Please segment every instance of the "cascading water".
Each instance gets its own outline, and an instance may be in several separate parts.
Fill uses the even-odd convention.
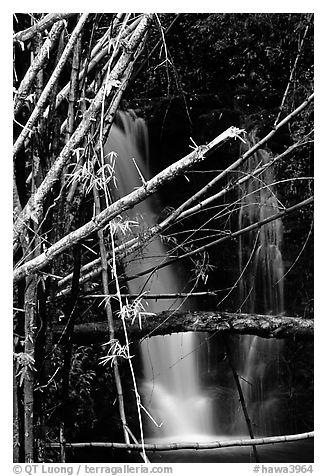
[[[177,441],[221,440],[243,436],[248,437],[248,431],[228,359],[226,359],[224,343],[220,336],[211,336],[208,340],[201,333],[181,333],[168,336],[156,336],[147,338],[138,344],[142,370],[138,379],[138,385],[143,404],[157,424],[143,413],[146,439]],[[285,416],[288,406],[282,408],[281,395],[288,393],[279,374],[279,360],[283,350],[283,343],[275,339],[264,339],[248,336],[231,337],[233,359],[239,378],[255,436],[280,434],[283,428],[279,426],[280,414]],[[263,227],[257,232],[243,236],[239,244],[239,261],[242,278],[240,282],[240,311],[268,314],[282,314],[284,305],[283,300],[282,224],[278,219]],[[115,168],[117,188],[112,186],[111,191],[114,201],[142,185],[142,177],[147,180],[147,129],[143,120],[132,114],[120,113],[111,131],[105,150],[106,155],[114,150],[118,155]],[[174,309],[186,309],[186,304],[179,299],[168,299],[146,300],[146,294],[167,294],[185,291],[185,280],[177,267],[167,267],[144,277],[139,277],[128,282],[130,294],[144,294],[145,312],[171,311],[170,319],[174,319]],[[261,220],[278,210],[279,203],[274,191],[274,169],[268,166],[265,171],[240,188],[240,201],[239,224],[240,228]],[[181,462],[246,462],[251,461],[251,449],[244,447],[195,452],[190,450],[155,453],[150,457],[152,462]],[[122,263],[127,275],[134,275],[161,262],[168,252],[159,237],[146,242],[142,249],[126,257]],[[152,198],[145,201],[128,211],[122,218],[130,221],[130,237],[142,234],[143,230],[155,224],[160,211],[160,202]],[[299,445],[289,446],[271,445],[260,447],[260,459],[264,462],[312,461],[312,445]],[[243,170],[245,174],[270,161],[270,154],[260,149],[251,159],[248,170]],[[248,147],[252,146],[256,138],[250,136]]]
[[[282,240],[282,221],[278,219],[266,224],[259,229],[241,237],[239,243],[239,254],[240,272],[242,276],[240,284],[241,311],[249,313],[279,315],[283,313],[284,307],[283,276],[284,272],[281,250]],[[248,409],[256,434],[266,435],[278,433],[280,427],[278,417],[280,400],[277,394],[276,382],[278,377],[279,359],[283,343],[275,339],[263,339],[258,337],[244,336],[241,342],[239,352],[239,371],[242,389]],[[278,212],[279,204],[273,184],[275,177],[273,166],[267,166],[263,172],[255,176],[240,188],[241,206],[239,214],[239,229],[243,228],[249,225],[262,220]],[[267,151],[260,149],[252,157],[244,173],[252,173],[256,168],[264,166],[271,160],[271,156]],[[244,418],[241,414],[235,421],[236,430],[242,433],[246,432]],[[254,134],[249,134],[248,144],[249,148],[257,142]]]
[[[145,339],[140,345],[144,377],[140,387],[143,405],[149,412],[158,425],[157,427],[149,418],[146,427],[146,437],[167,438],[174,440],[198,440],[213,433],[210,399],[206,398],[200,383],[199,360],[196,356],[202,337],[194,333],[180,333],[167,336],[156,336]],[[147,129],[143,120],[127,113],[121,113],[118,118],[117,125],[113,125],[105,150],[105,155],[113,151],[117,153],[115,172],[117,188],[111,188],[114,199],[124,196],[142,184],[142,177],[147,180],[149,173],[146,169],[147,139]],[[131,294],[146,293],[157,294],[171,294],[183,291],[183,280],[178,275],[178,267],[159,269],[156,273],[129,281],[128,287]],[[141,250],[129,256],[124,262],[126,275],[134,275],[161,262],[167,251],[160,238],[156,238],[146,242]],[[158,204],[152,197],[128,211],[127,220],[138,223],[131,227],[137,234],[142,233],[142,229],[153,226],[156,222]],[[144,311],[158,313],[168,310],[172,310],[170,319],[174,318],[173,309],[186,309],[186,305],[179,299],[159,299],[155,301],[149,299]]]

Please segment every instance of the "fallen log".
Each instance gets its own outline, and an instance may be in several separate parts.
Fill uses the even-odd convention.
[[[149,315],[142,318],[142,327],[140,328],[138,321],[130,322],[126,321],[130,340],[139,340],[143,338],[158,335],[164,335],[181,332],[202,332],[232,334],[248,334],[266,338],[309,340],[313,339],[314,325],[313,319],[298,317],[265,315],[207,311],[166,311],[156,315]],[[74,341],[80,344],[100,342],[108,339],[108,326],[106,321],[88,323],[76,324],[74,331]],[[123,335],[123,328],[121,322],[118,318],[115,322],[115,335],[119,340]],[[54,329],[57,339],[64,330],[64,326],[58,326]]]

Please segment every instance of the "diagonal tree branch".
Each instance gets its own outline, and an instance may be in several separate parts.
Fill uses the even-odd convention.
[[[37,33],[39,33],[51,27],[56,22],[67,18],[75,15],[78,13],[50,13],[44,17],[44,18],[34,25],[28,28],[13,35],[13,39],[14,43],[18,42],[22,42],[26,41],[30,39]]]
[[[43,90],[41,95],[32,113],[22,131],[16,141],[13,148],[13,156],[15,157],[22,146],[25,140],[30,133],[39,117],[44,110],[47,101],[56,82],[57,82],[65,64],[73,49],[76,41],[82,30],[82,29],[88,18],[89,14],[83,14],[79,20],[66,46],[64,51],[47,84]]]
[[[33,82],[37,74],[41,69],[49,57],[49,52],[51,51],[60,35],[64,25],[64,21],[59,21],[54,24],[48,36],[44,42],[38,54],[29,68],[20,84],[17,92],[15,96],[14,105],[14,114],[16,115],[21,108],[29,92]]]
[[[270,216],[263,220],[252,224],[244,228],[240,229],[235,232],[231,233],[198,248],[188,252],[182,255],[172,258],[165,258],[160,265],[155,266],[147,269],[141,272],[136,275],[126,277],[127,281],[156,271],[162,268],[170,265],[176,262],[202,252],[213,246],[220,244],[232,238],[235,238],[251,231],[259,228],[270,222],[275,220],[286,216],[292,214],[301,208],[310,204],[313,203],[313,196],[307,199],[300,202],[289,208]]]
[[[164,231],[169,225],[177,220],[182,220],[192,213],[197,211],[212,201],[218,199],[227,193],[229,189],[228,186],[213,196],[199,203],[199,197],[206,193],[221,179],[227,174],[224,171],[212,180],[204,187],[182,204],[160,223],[147,230],[146,234],[146,240],[150,240],[154,236],[159,233]],[[284,125],[309,105],[313,99],[313,94],[295,110],[285,118],[275,127],[257,144],[252,147],[228,168],[229,172],[235,169],[251,156],[270,139],[274,136],[278,129]],[[100,273],[100,259],[96,259],[82,267],[82,281],[85,282]],[[128,248],[128,254],[140,246],[140,239],[136,237],[121,245],[117,249],[117,253],[124,253]],[[278,157],[273,159],[272,163],[286,155],[297,147],[297,143],[291,146]],[[67,282],[71,280],[71,273],[58,282],[58,286],[61,287]],[[242,183],[253,176],[253,174],[241,179],[238,183]],[[198,202],[194,207],[188,208],[193,202]],[[254,172],[259,174],[260,170]],[[266,168],[266,165],[261,168]]]
[[[18,281],[27,275],[35,272],[43,268],[66,249],[88,236],[92,233],[102,228],[111,220],[124,211],[133,207],[155,192],[165,183],[169,182],[175,177],[182,174],[196,163],[200,162],[211,152],[217,147],[232,138],[235,138],[242,131],[232,126],[217,137],[207,145],[199,147],[182,159],[168,167],[140,187],[121,199],[115,202],[90,221],[78,229],[72,232],[60,240],[34,259],[29,261],[16,269],[14,273],[14,281]]]

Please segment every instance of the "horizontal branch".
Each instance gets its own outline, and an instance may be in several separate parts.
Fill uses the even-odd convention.
[[[155,335],[164,335],[181,332],[205,332],[231,334],[256,335],[265,338],[296,338],[302,340],[313,340],[314,326],[314,320],[300,317],[278,316],[221,312],[191,311],[166,311],[156,315],[142,316],[142,329],[136,321],[128,326],[128,332],[131,339],[136,340]],[[98,342],[108,337],[108,326],[106,321],[80,324],[76,324],[74,330],[74,340],[79,343]],[[118,339],[123,335],[123,328],[120,320],[115,320],[115,334]],[[58,336],[63,332],[64,326],[57,326],[54,330]]]
[[[210,296],[216,296],[219,291],[210,291],[194,292],[186,293],[188,292],[170,293],[165,293],[151,294],[145,293],[141,297],[140,294],[120,293],[119,296],[123,298],[127,298],[134,299],[142,297],[143,300],[148,301],[146,300],[171,299],[182,298]],[[110,294],[106,295],[102,294],[90,294],[88,295],[81,296],[81,298],[86,299],[99,299],[119,297],[117,294]],[[225,291],[225,289],[221,291]]]
[[[314,437],[314,431],[306,432],[306,433],[268,437],[249,439],[240,439],[221,441],[195,442],[157,443],[145,443],[144,445],[138,444],[128,444],[113,442],[86,442],[66,443],[66,448],[76,448],[97,447],[132,450],[139,451],[143,449],[146,451],[160,451],[183,450],[190,449],[201,450],[215,449],[233,447],[240,447],[258,445],[264,445],[297,441],[315,438]],[[53,448],[60,448],[60,443],[51,443],[46,446]]]
[[[132,208],[149,196],[153,194],[165,183],[167,183],[177,176],[182,174],[189,169],[195,164],[200,162],[219,145],[221,145],[229,139],[237,137],[240,132],[238,128],[231,126],[208,144],[204,146],[200,146],[185,157],[163,170],[143,185],[119,200],[115,202],[83,226],[69,234],[50,247],[44,252],[37,257],[18,267],[14,272],[14,281],[20,280],[29,274],[34,273],[43,268],[53,260],[57,256],[74,244],[89,236],[91,233],[95,232],[104,227],[107,223],[118,215],[127,210]]]

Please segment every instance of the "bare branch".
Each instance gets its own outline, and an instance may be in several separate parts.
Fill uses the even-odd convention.
[[[16,115],[19,111],[23,104],[28,94],[34,80],[37,74],[41,69],[49,57],[49,53],[52,49],[60,35],[64,25],[64,21],[59,21],[54,24],[48,36],[44,42],[38,54],[29,68],[20,84],[17,92],[15,96],[14,105],[14,114]]]
[[[302,144],[297,143],[291,146],[277,157],[274,157],[271,161],[252,173],[245,176],[235,183],[226,187],[212,196],[200,202],[198,198],[207,193],[222,177],[222,173],[213,179],[206,185],[176,209],[166,218],[161,222],[152,227],[145,232],[144,236],[134,238],[124,243],[117,248],[117,254],[130,253],[140,246],[142,240],[149,240],[154,236],[166,230],[170,224],[181,220],[200,210],[210,203],[222,197],[233,188],[244,183],[267,168],[277,161],[284,157]],[[82,267],[82,281],[83,283],[93,278],[100,273],[100,259],[96,259]],[[71,280],[71,273],[58,282],[58,286],[61,287]],[[258,150],[257,144],[246,152],[246,160]],[[260,141],[261,146],[267,137],[272,138],[279,126]],[[237,165],[243,162],[244,155],[236,161]],[[187,208],[195,202],[199,202],[191,208]],[[230,167],[235,168],[233,163]],[[309,99],[308,101],[306,105],[310,103]],[[300,107],[303,107],[304,102]]]
[[[24,128],[14,144],[13,151],[13,156],[15,157],[22,146],[25,140],[34,126],[39,117],[43,111],[46,103],[53,88],[58,79],[61,72],[76,42],[87,19],[89,14],[83,14],[79,20],[73,32],[57,65],[54,70],[52,75],[44,89],[35,107]]]
[[[165,451],[190,449],[201,450],[233,447],[237,447],[272,444],[290,442],[304,440],[314,438],[314,431],[300,434],[278,436],[249,439],[239,439],[222,441],[179,443],[165,443],[145,444],[144,447],[146,451]],[[123,443],[109,442],[83,442],[81,443],[66,443],[66,446],[72,448],[100,447],[109,448],[132,450],[138,451],[142,449],[142,444],[133,444],[127,445]],[[46,446],[53,448],[58,448],[60,443],[51,443]]]
[[[151,268],[146,269],[142,272],[132,276],[127,277],[126,280],[134,279],[142,275],[148,274],[162,268],[181,260],[202,252],[215,245],[220,244],[232,238],[235,238],[256,229],[261,227],[266,224],[277,219],[282,218],[295,212],[299,209],[312,203],[313,203],[313,197],[311,197],[301,202],[300,202],[293,206],[280,212],[270,216],[263,220],[252,224],[244,228],[240,229],[235,232],[231,233],[198,248],[182,255],[174,258],[167,258],[163,260],[161,264]]]
[[[24,264],[15,270],[14,275],[14,280],[18,281],[27,275],[37,271],[43,268],[66,249],[88,236],[92,233],[102,228],[111,220],[124,211],[133,207],[155,192],[165,183],[169,182],[175,177],[183,173],[190,168],[196,163],[201,162],[214,148],[230,139],[235,137],[240,131],[236,128],[232,126],[217,137],[206,146],[201,146],[182,159],[168,167],[140,187],[108,207],[83,226],[64,237],[44,252],[34,259]],[[36,196],[42,187],[42,184],[35,195]],[[53,184],[53,180],[49,185]]]
[[[68,17],[76,15],[76,13],[50,13],[41,20],[36,24],[28,28],[13,35],[13,39],[14,43],[17,42],[22,42],[26,41],[30,39],[37,33],[39,33],[51,27],[55,22],[68,18]]]
[[[31,196],[29,200],[18,219],[16,220],[14,230],[14,243],[16,242],[31,217],[37,222],[42,214],[43,202],[50,191],[59,178],[62,171],[73,151],[80,143],[83,140],[91,125],[100,111],[105,95],[112,97],[108,94],[112,92],[116,96],[115,90],[126,86],[119,83],[124,75],[125,71],[128,67],[131,59],[143,37],[152,19],[152,15],[144,15],[137,28],[121,56],[121,57],[96,95],[89,108],[84,115],[83,119],[68,142],[64,147],[35,194]]]

